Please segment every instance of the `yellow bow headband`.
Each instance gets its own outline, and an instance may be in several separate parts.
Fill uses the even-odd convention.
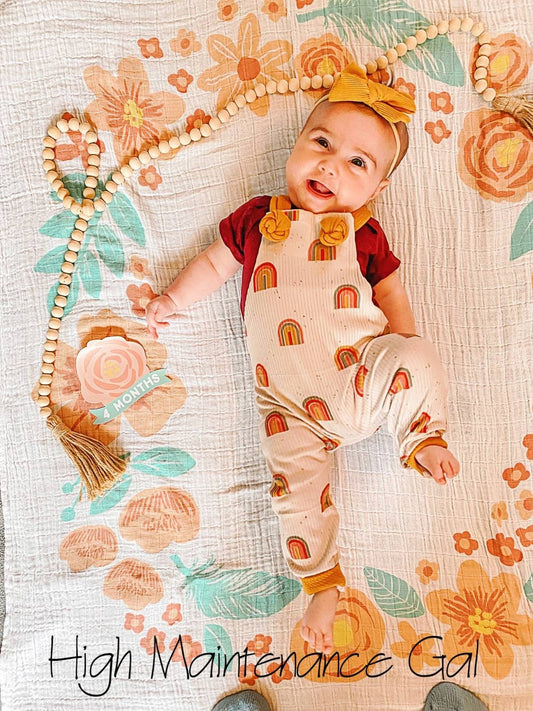
[[[416,105],[410,95],[369,79],[364,71],[358,64],[354,62],[347,66],[335,80],[329,92],[318,101],[315,106],[327,100],[331,102],[341,102],[345,101],[363,103],[371,108],[391,125],[396,141],[396,153],[386,178],[390,175],[396,164],[401,148],[400,138],[395,124],[399,122],[409,123],[411,114],[416,111]]]

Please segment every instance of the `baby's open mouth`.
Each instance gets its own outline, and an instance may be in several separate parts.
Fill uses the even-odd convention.
[[[331,197],[334,193],[329,190],[326,186],[319,182],[314,180],[308,180],[307,183],[308,190],[314,194],[320,197]]]

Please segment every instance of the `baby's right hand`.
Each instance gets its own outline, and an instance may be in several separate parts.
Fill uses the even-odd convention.
[[[153,299],[147,304],[146,309],[147,331],[150,336],[156,339],[158,338],[158,329],[171,325],[165,319],[176,313],[176,306],[170,296],[164,294]]]

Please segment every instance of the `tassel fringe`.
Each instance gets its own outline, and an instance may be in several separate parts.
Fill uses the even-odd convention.
[[[127,463],[112,453],[106,445],[93,438],[76,432],[69,428],[56,415],[52,415],[47,418],[46,423],[54,436],[61,444],[80,472],[81,479],[90,500],[97,498],[114,485],[126,469]]]
[[[522,125],[526,128],[533,134],[533,94],[523,94],[525,95],[513,96],[497,95],[492,102],[493,108],[510,114]]]

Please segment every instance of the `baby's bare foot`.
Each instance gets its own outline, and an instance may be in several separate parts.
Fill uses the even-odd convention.
[[[301,634],[304,640],[308,642],[310,646],[318,652],[322,652],[329,655],[333,649],[333,628],[337,603],[340,595],[339,591],[335,586],[315,593],[301,621]]]
[[[428,471],[433,479],[439,484],[445,485],[448,479],[455,477],[459,472],[460,466],[458,461],[452,453],[447,449],[439,445],[428,445],[420,450],[415,456],[416,461]]]

